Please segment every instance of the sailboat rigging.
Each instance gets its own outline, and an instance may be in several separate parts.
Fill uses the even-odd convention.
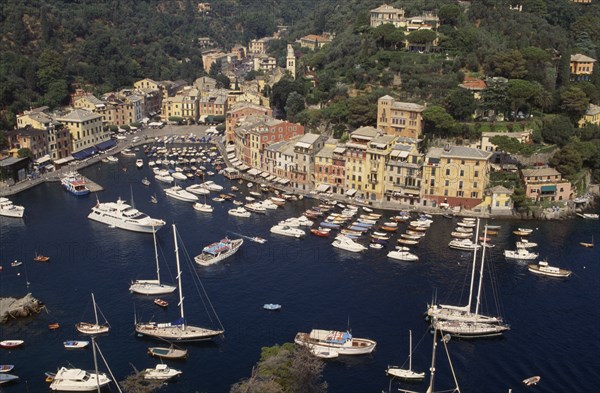
[[[504,331],[511,330],[507,324],[502,323],[500,318],[494,318],[493,320],[489,317],[481,316],[479,313],[485,261],[486,246],[487,228],[484,233],[484,239],[482,253],[478,288],[474,315],[470,313],[470,304],[468,309],[457,318],[451,319],[447,318],[445,319],[434,317],[432,319],[432,325],[436,330],[438,329],[443,332],[452,334],[458,337],[468,338],[483,337],[489,337],[501,335]]]
[[[130,292],[135,293],[147,295],[151,295],[166,294],[174,292],[177,288],[177,287],[170,285],[162,284],[160,277],[160,271],[158,254],[156,236],[156,232],[153,227],[154,253],[155,253],[156,269],[156,274],[157,278],[148,280],[136,280],[132,282],[130,288],[129,287]]]
[[[223,328],[217,330],[189,325],[186,322],[184,312],[184,300],[181,280],[182,272],[180,266],[179,252],[176,227],[173,223],[173,231],[175,250],[179,296],[180,317],[173,322],[163,323],[149,322],[145,323],[136,321],[135,325],[135,329],[138,334],[154,338],[171,341],[190,342],[208,340],[225,333]]]
[[[80,322],[76,324],[76,328],[80,333],[84,334],[88,334],[92,335],[106,333],[109,331],[110,327],[105,317],[105,323],[101,325],[99,324],[98,315],[98,308],[96,304],[94,295],[95,294],[91,293],[95,319],[95,323],[84,322]]]
[[[416,372],[412,370],[412,330],[409,330],[409,365],[408,370],[401,367],[395,366],[388,366],[386,373],[389,376],[396,377],[401,379],[412,380],[422,380],[425,376],[425,372]]]
[[[580,242],[579,244],[584,247],[589,248],[593,248],[594,246],[594,238],[592,234],[592,237],[591,242]]]

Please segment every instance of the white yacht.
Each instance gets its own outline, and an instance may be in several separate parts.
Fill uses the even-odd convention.
[[[136,167],[141,169],[142,168],[144,164],[142,159],[137,159],[136,162]]]
[[[76,392],[95,391],[99,388],[108,385],[111,381],[105,373],[98,373],[82,370],[83,369],[61,367],[56,373],[50,386],[50,389],[54,391],[74,391]]]
[[[165,190],[166,195],[175,199],[187,202],[197,202],[199,198],[195,195],[183,189],[179,186],[173,186],[173,187],[166,189]]]
[[[469,239],[455,239],[450,242],[448,246],[451,248],[455,249],[468,251],[472,251],[476,249],[478,250],[481,246],[475,243]]]
[[[361,252],[367,249],[366,247],[354,241],[346,236],[342,235],[338,235],[335,239],[332,244],[334,247],[338,248],[352,252]]]
[[[156,170],[155,178],[158,182],[159,181],[166,183],[172,183],[174,180],[173,176],[171,176],[167,170],[158,170],[157,172]]]
[[[228,210],[228,214],[233,216],[247,218],[251,216],[251,215],[250,211],[246,210],[244,207],[240,206],[240,207]]]
[[[148,368],[143,371],[144,379],[157,380],[168,380],[176,377],[183,373],[179,370],[170,368],[165,364],[158,364],[153,368]]]
[[[196,202],[195,204],[194,202],[193,208],[198,211],[206,213],[212,213],[214,210],[214,208],[210,205],[206,203],[200,203]]]
[[[455,337],[469,338],[492,337],[501,335],[506,331],[510,330],[510,326],[503,324],[498,324],[482,322],[460,321],[442,320],[434,319],[432,325],[437,330],[439,330],[444,333],[448,333]]]
[[[274,226],[270,229],[271,234],[272,233],[286,236],[300,238],[305,236],[306,234],[304,230],[303,230],[286,225],[279,224]]]
[[[418,261],[419,257],[407,251],[400,250],[398,251],[391,251],[386,255],[390,258],[402,261]]]
[[[570,270],[563,269],[549,265],[547,261],[541,261],[537,264],[528,264],[528,270],[533,273],[554,277],[558,277],[565,278],[569,277],[572,273]]]
[[[170,175],[175,179],[177,180],[181,180],[183,181],[187,180],[187,176],[184,174],[180,172],[174,172]]]
[[[203,248],[202,253],[198,255],[194,258],[195,262],[201,265],[206,266],[219,262],[236,253],[243,243],[243,239],[238,239],[232,240],[225,238],[218,242],[213,243]]]
[[[177,288],[174,286],[161,283],[160,274],[157,245],[156,240],[156,235],[154,232],[153,237],[157,279],[141,280],[136,280],[132,282],[129,289],[131,293],[135,293],[147,295],[151,295],[166,294],[174,292]]]
[[[528,260],[533,260],[537,258],[539,254],[531,252],[526,249],[522,248],[518,248],[515,250],[505,250],[504,252],[505,258],[509,259]]]
[[[265,214],[267,209],[260,203],[250,203],[245,205],[245,209],[250,211],[253,212],[261,214]]]
[[[331,350],[337,352],[338,355],[359,355],[372,353],[375,348],[377,343],[373,340],[362,338],[354,338],[349,331],[335,331],[314,329],[309,333],[300,332],[296,334],[294,341],[297,345],[305,346],[313,350]]]
[[[206,188],[211,191],[222,191],[223,189],[223,187],[217,184],[213,181],[207,181],[201,184]]]
[[[4,197],[0,197],[0,215],[2,216],[15,217],[19,218],[23,217],[24,213],[24,207],[15,205],[8,199]]]
[[[116,202],[97,203],[92,209],[91,213],[88,216],[88,218],[108,225],[123,229],[137,232],[150,233],[157,231],[166,223],[163,220],[155,219],[148,216],[129,205],[119,198]]]
[[[268,199],[261,202],[261,205],[267,209],[272,210],[276,210],[278,207],[278,205],[274,203],[269,199]]]
[[[186,187],[186,191],[187,191],[194,194],[201,195],[207,195],[211,192],[206,188],[199,184],[196,184]]]
[[[521,240],[516,242],[516,247],[522,249],[533,248],[537,247],[538,244],[533,242],[531,242],[526,239],[521,239]]]

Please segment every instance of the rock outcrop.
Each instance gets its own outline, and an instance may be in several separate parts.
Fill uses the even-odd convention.
[[[40,301],[33,297],[31,293],[30,293],[19,299],[10,297],[0,298],[0,324],[6,323],[10,319],[23,318],[41,312],[44,308],[44,304]]]

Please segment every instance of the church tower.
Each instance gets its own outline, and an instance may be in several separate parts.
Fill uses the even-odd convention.
[[[286,69],[291,75],[293,79],[295,79],[296,73],[296,58],[294,52],[294,50],[291,44],[288,44],[287,47],[286,65]]]

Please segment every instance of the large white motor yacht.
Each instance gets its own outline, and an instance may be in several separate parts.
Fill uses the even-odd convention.
[[[361,252],[367,249],[366,247],[354,241],[346,236],[342,235],[338,235],[335,239],[332,244],[334,247],[353,252]]]
[[[175,199],[176,199],[187,202],[197,202],[199,198],[195,195],[183,189],[179,186],[173,186],[173,187],[166,189],[165,190],[166,195]]]
[[[78,392],[89,391],[94,391],[110,383],[111,381],[105,373],[99,373],[89,372],[81,369],[61,367],[53,378],[50,389],[54,391],[74,391]]]
[[[279,224],[274,226],[270,229],[271,234],[272,233],[286,236],[299,238],[305,236],[306,232],[300,229],[296,228],[286,225]]]
[[[24,207],[15,205],[8,199],[4,197],[0,197],[0,215],[4,216],[21,218],[24,214]]]
[[[136,232],[151,233],[157,231],[166,223],[162,220],[152,218],[129,205],[119,198],[116,202],[97,203],[92,209],[91,213],[88,216],[88,218],[105,224],[119,228]]]

